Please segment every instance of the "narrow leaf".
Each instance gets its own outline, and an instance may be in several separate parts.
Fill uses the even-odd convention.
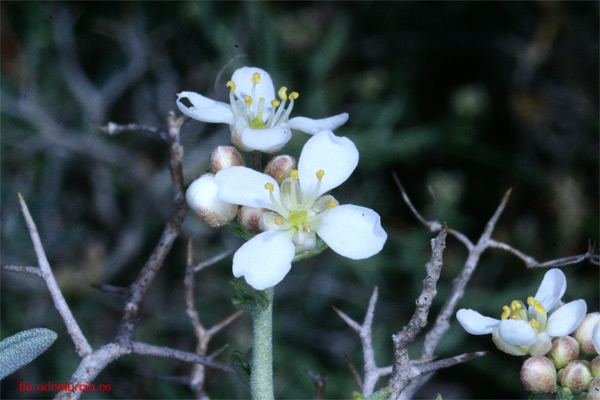
[[[0,380],[11,374],[18,369],[29,363],[51,346],[58,336],[54,331],[42,327],[33,329],[22,331],[1,341],[0,342]]]

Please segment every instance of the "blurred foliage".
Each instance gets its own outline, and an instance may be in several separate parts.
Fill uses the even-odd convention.
[[[435,216],[476,240],[505,192],[512,187],[512,196],[493,236],[542,261],[587,251],[588,241],[598,243],[598,159],[598,2],[85,2],[6,2],[1,2],[2,190],[2,264],[35,265],[36,261],[17,203],[17,191],[27,200],[60,285],[74,313],[94,348],[111,339],[121,315],[121,299],[92,289],[91,284],[127,285],[132,281],[155,244],[169,215],[170,189],[167,148],[159,138],[142,132],[103,137],[93,123],[140,123],[165,127],[165,113],[175,109],[175,93],[190,89],[218,99],[226,99],[225,82],[236,67],[253,64],[269,71],[276,85],[285,85],[301,93],[293,114],[318,118],[349,111],[350,121],[336,132],[354,140],[362,156],[355,174],[334,193],[339,200],[376,209],[390,237],[382,253],[365,261],[351,261],[330,251],[298,263],[276,290],[274,317],[276,397],[281,398],[312,398],[315,392],[307,370],[327,376],[326,397],[348,399],[356,388],[344,360],[344,353],[359,367],[362,362],[360,342],[331,309],[332,305],[360,320],[375,284],[381,294],[375,317],[374,342],[380,367],[391,363],[391,336],[408,321],[421,288],[432,235],[419,224],[402,201],[390,175],[395,171],[417,207],[427,216]],[[50,398],[53,393],[19,393],[17,383],[67,383],[79,359],[40,279],[2,271],[0,338],[37,325],[57,331],[60,338],[43,356],[4,380],[0,394],[4,398]],[[192,237],[197,263],[242,243],[230,231],[208,229],[190,212],[181,235],[146,298],[136,339],[193,351],[196,342],[185,313],[183,286],[186,241]],[[520,359],[496,351],[489,337],[470,337],[455,321],[436,353],[441,357],[477,350],[492,350],[488,356],[438,373],[418,396],[424,398],[525,398],[519,379]],[[527,269],[513,256],[497,251],[484,255],[460,306],[498,316],[503,304],[534,294],[545,271]],[[192,398],[188,387],[147,377],[189,373],[191,366],[179,362],[140,357],[126,357],[110,365],[95,381],[112,384],[110,394],[85,394],[85,398]],[[212,325],[233,312],[230,257],[197,274],[197,304],[204,325]],[[207,157],[213,146],[229,143],[228,127],[189,121],[183,130],[185,180],[189,183],[207,169]],[[569,284],[565,299],[585,298],[591,311],[599,310],[599,269],[587,263],[565,269]],[[213,340],[211,351],[229,343],[223,361],[236,350],[246,353],[251,343],[250,318],[245,315]],[[449,240],[433,316],[439,310],[467,254],[458,242]],[[246,398],[250,392],[238,377],[208,370],[207,386],[212,398]],[[138,61],[121,85],[99,100],[85,90],[73,68],[77,61],[96,89],[124,71],[132,61]],[[285,151],[297,156],[307,137],[297,132]],[[74,21],[70,44],[60,40],[70,33],[69,17]],[[436,195],[435,207],[426,189],[429,184]]]

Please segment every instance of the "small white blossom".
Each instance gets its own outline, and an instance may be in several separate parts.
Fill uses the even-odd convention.
[[[558,269],[551,269],[546,274],[535,296],[527,299],[528,308],[523,302],[515,300],[508,306],[504,306],[500,320],[484,316],[474,310],[466,309],[459,310],[456,315],[459,322],[467,332],[476,335],[492,334],[494,342],[499,349],[511,355],[521,355],[530,354],[534,356],[545,355],[552,347],[551,338],[556,337],[562,337],[570,334],[579,326],[586,314],[587,308],[585,301],[580,299],[563,305],[561,299],[566,290],[566,279],[562,271]]]
[[[298,130],[312,135],[323,130],[334,130],[344,124],[348,119],[348,114],[344,113],[324,119],[312,119],[304,117],[289,118],[295,101],[300,95],[296,92],[287,93],[287,87],[281,87],[277,93],[277,99],[273,83],[268,73],[260,68],[252,67],[243,67],[236,70],[227,85],[230,89],[230,104],[213,100],[193,92],[182,92],[178,94],[177,104],[181,112],[197,120],[212,123],[225,123],[230,125],[232,143],[241,150],[246,151],[258,150],[268,153],[275,153],[283,148],[291,137],[291,129]],[[184,105],[182,99],[187,99],[192,106]]]
[[[244,276],[247,282],[256,289],[260,290],[277,285],[290,270],[292,261],[296,253],[314,248],[317,235],[338,254],[353,259],[362,259],[378,254],[388,237],[381,226],[379,214],[370,209],[353,205],[339,205],[333,196],[323,194],[344,182],[356,168],[359,155],[354,143],[345,137],[337,137],[330,131],[322,131],[308,140],[303,149],[298,164],[298,168],[291,171],[290,175],[279,184],[273,177],[245,167],[233,167],[222,170],[215,176],[219,187],[218,196],[225,202],[272,210],[263,214],[260,226],[266,231],[256,236],[243,245],[236,253],[233,260],[233,272],[236,277]]]

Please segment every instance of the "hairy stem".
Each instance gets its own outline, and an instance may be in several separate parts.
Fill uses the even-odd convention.
[[[273,382],[272,341],[272,315],[274,291],[274,286],[263,291],[267,298],[267,305],[263,309],[257,310],[252,314],[253,322],[253,343],[251,373],[250,383],[252,398],[254,400],[265,400],[274,399]]]

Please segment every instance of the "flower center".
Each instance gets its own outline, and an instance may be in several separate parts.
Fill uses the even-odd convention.
[[[278,215],[274,220],[274,228],[288,232],[293,235],[295,243],[303,248],[306,241],[314,241],[315,234],[313,229],[328,210],[337,206],[337,201],[330,196],[323,196],[319,197],[319,192],[321,185],[321,180],[325,173],[322,169],[315,172],[318,179],[316,187],[310,193],[303,193],[300,187],[297,170],[292,170],[289,178],[287,178],[281,183],[280,200],[276,199],[273,194],[274,186],[272,183],[266,183],[265,188],[269,191],[272,204],[272,208]]]
[[[287,87],[284,86],[279,89],[278,94],[279,100],[275,99],[271,101],[268,107],[268,114],[266,118],[262,115],[266,112],[265,105],[266,99],[263,97],[256,98],[256,87],[260,84],[261,78],[260,73],[256,72],[251,78],[252,84],[251,95],[245,95],[243,103],[234,97],[236,86],[233,81],[228,81],[226,86],[230,88],[230,101],[233,112],[236,118],[241,118],[246,121],[249,127],[253,129],[266,129],[275,127],[288,121],[291,112],[295,101],[300,95],[294,91],[287,95]]]
[[[528,297],[527,302],[528,305],[533,307],[534,311],[533,313],[528,313],[526,308],[523,302],[514,299],[509,306],[503,306],[503,311],[501,315],[502,320],[508,319],[519,320],[523,320],[529,323],[535,331],[537,333],[543,332],[545,329],[547,318],[546,310],[540,302],[534,299],[534,297]]]

